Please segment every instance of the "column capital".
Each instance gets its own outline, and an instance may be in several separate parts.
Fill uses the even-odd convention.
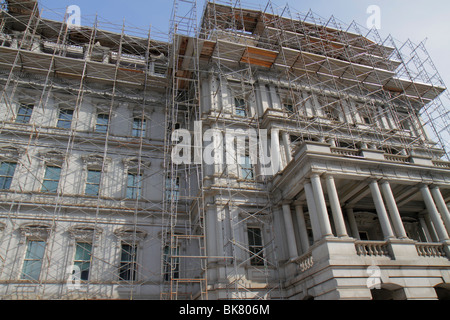
[[[282,206],[288,205],[290,206],[293,202],[293,200],[282,200],[281,203]]]
[[[313,172],[309,175],[309,179],[318,177],[320,178],[322,173],[320,172]]]

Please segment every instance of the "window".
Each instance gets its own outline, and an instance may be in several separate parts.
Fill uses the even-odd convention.
[[[15,171],[17,163],[7,162],[2,162],[0,166],[0,189],[5,190],[11,189],[10,188],[11,184]]]
[[[81,242],[76,242],[75,254],[74,261],[73,265],[79,268],[76,272],[79,272],[80,280],[88,281],[89,277],[89,273],[91,262],[91,257],[92,245],[91,243]]]
[[[248,238],[249,250],[251,254],[250,260],[251,264],[251,265],[258,266],[264,265],[263,254],[263,245],[262,241],[261,228],[249,227],[248,230]]]
[[[250,156],[246,155],[245,156],[241,156],[240,166],[241,170],[241,178],[244,179],[250,180],[254,179],[254,174],[253,165],[251,164],[251,160]]]
[[[136,199],[140,196],[141,190],[142,175],[138,175],[137,173],[128,173],[127,180],[127,185],[126,198],[131,199]]]
[[[26,124],[30,122],[31,116],[33,111],[34,105],[29,105],[21,104],[17,112],[17,115],[15,121],[17,123],[21,123]]]
[[[96,129],[94,130],[98,133],[107,133],[109,121],[109,115],[107,114],[98,114],[97,117]]]
[[[98,196],[99,194],[99,189],[101,177],[101,171],[99,170],[88,170],[87,180],[86,181],[85,194],[87,195],[94,196]]]
[[[177,247],[170,250],[170,246],[165,246],[164,251],[164,279],[165,281],[169,281],[173,279],[179,279],[179,263],[180,263],[178,255],[179,255],[179,248]]]
[[[247,114],[245,100],[240,98],[235,98],[235,115],[245,117],[247,116]]]
[[[135,118],[133,119],[132,136],[135,137],[143,137],[145,136],[146,126],[146,120],[144,119],[139,118]]]
[[[166,200],[172,201],[170,200],[178,201],[179,197],[180,187],[180,181],[179,177],[173,177],[173,179],[170,175],[166,180]]]
[[[130,245],[122,242],[121,251],[121,255],[119,271],[119,279],[126,281],[135,281],[136,277],[137,263],[136,264],[137,256],[137,245]]]
[[[21,279],[28,280],[33,280],[38,281],[40,276],[43,259],[46,245],[45,241],[29,240],[27,244],[27,248],[23,266],[21,275]]]
[[[59,116],[57,124],[58,129],[59,128],[66,129],[70,129],[74,111],[70,109],[60,109]]]
[[[283,106],[285,110],[289,113],[294,113],[294,106],[292,104],[288,103],[284,103]]]
[[[41,192],[57,193],[59,182],[61,172],[61,168],[60,167],[52,166],[47,166],[46,169],[43,182]]]

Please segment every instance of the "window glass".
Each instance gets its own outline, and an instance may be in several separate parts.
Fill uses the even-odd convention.
[[[132,136],[135,137],[141,137],[145,136],[146,126],[146,120],[144,119],[139,118],[135,118],[133,119]]]
[[[22,270],[21,279],[31,280],[35,280],[35,281],[39,280],[45,248],[46,244],[45,241],[28,241],[27,245],[27,249],[23,266]]]
[[[21,123],[25,124],[30,122],[30,121],[34,106],[32,105],[27,105],[21,104],[18,110],[17,115],[15,121],[17,123]]]
[[[59,181],[61,172],[61,168],[59,167],[51,166],[47,166],[46,169],[43,182],[41,191],[44,192],[56,193],[58,189]]]
[[[85,193],[86,195],[97,196],[99,193],[99,189],[101,177],[101,171],[97,170],[88,170],[88,173],[86,183]]]
[[[90,268],[91,260],[92,243],[78,242],[77,241],[76,246],[74,261],[74,265],[78,267],[80,272],[80,280],[84,280],[85,281],[89,279],[89,272]]]
[[[119,279],[127,281],[136,281],[136,272],[137,246],[135,245],[131,245],[123,243],[121,249],[121,255],[119,273]]]
[[[264,265],[263,254],[263,244],[262,240],[261,229],[260,228],[256,228],[250,227],[252,228],[248,228],[248,238],[249,250],[251,254],[251,265],[255,265],[257,266]]]
[[[126,197],[130,199],[136,199],[140,196],[142,175],[138,175],[137,173],[128,173],[127,180],[127,188]]]
[[[99,133],[107,133],[109,121],[109,115],[107,114],[98,114],[97,117],[96,129],[95,131]]]
[[[71,124],[73,116],[74,111],[70,109],[60,109],[59,116],[58,120],[57,125],[58,128],[69,129],[71,128]]]
[[[11,184],[17,164],[16,163],[8,162],[2,162],[0,166],[0,189],[5,190],[11,189],[10,188]]]

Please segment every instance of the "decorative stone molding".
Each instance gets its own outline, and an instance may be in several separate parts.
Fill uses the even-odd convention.
[[[103,155],[95,154],[89,154],[87,155],[82,155],[81,158],[83,162],[84,165],[89,169],[99,169],[99,170],[103,168],[106,171],[108,167],[111,163],[112,159],[109,157],[104,158]]]
[[[140,229],[120,228],[119,228],[114,231],[115,236],[122,242],[131,243],[135,243],[139,244],[143,241],[144,241],[147,236],[148,235],[146,231]]]
[[[103,231],[102,229],[98,227],[94,227],[90,225],[77,225],[69,228],[68,231],[70,237],[76,241],[80,241],[92,243],[97,243]]]
[[[20,147],[17,147],[9,144],[7,145],[0,146],[0,160],[7,159],[16,159],[20,157],[24,152],[24,149]]]
[[[126,170],[131,171],[138,171],[138,170],[140,166],[141,170],[146,169],[144,168],[149,168],[151,164],[151,162],[149,159],[145,159],[141,158],[139,161],[139,158],[135,157],[129,157],[131,158],[127,158],[123,159],[123,163]]]
[[[19,231],[23,239],[33,240],[37,240],[46,241],[52,230],[52,228],[49,224],[43,223],[28,223],[24,224],[19,227]]]
[[[41,152],[38,154],[40,158],[44,161],[46,165],[49,165],[62,166],[66,156],[63,152],[56,150],[48,150],[50,151]]]

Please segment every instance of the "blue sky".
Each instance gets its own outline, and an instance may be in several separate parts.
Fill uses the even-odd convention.
[[[446,84],[450,86],[450,20],[449,16],[450,8],[450,0],[412,0],[408,1],[404,0],[291,0],[285,1],[275,0],[271,2],[274,6],[283,9],[287,2],[292,13],[297,12],[306,13],[310,8],[315,13],[326,19],[332,16],[347,24],[354,20],[365,27],[368,17],[367,8],[371,5],[377,5],[380,9],[380,35],[384,38],[390,34],[395,38],[403,42],[409,39],[417,43],[427,38],[426,46],[435,64]],[[147,31],[150,27],[155,32],[166,32],[169,27],[173,1],[169,0],[131,0],[127,1],[109,0],[39,0],[43,12],[43,16],[57,19],[51,11],[55,10],[63,14],[68,5],[77,5],[81,8],[82,22],[93,21],[97,13],[103,20],[121,25],[124,20],[127,26],[135,26]],[[266,5],[265,0],[241,0],[242,6],[258,9],[264,9]],[[203,0],[197,0],[200,11],[203,7]],[[58,19],[62,20],[62,16]]]

